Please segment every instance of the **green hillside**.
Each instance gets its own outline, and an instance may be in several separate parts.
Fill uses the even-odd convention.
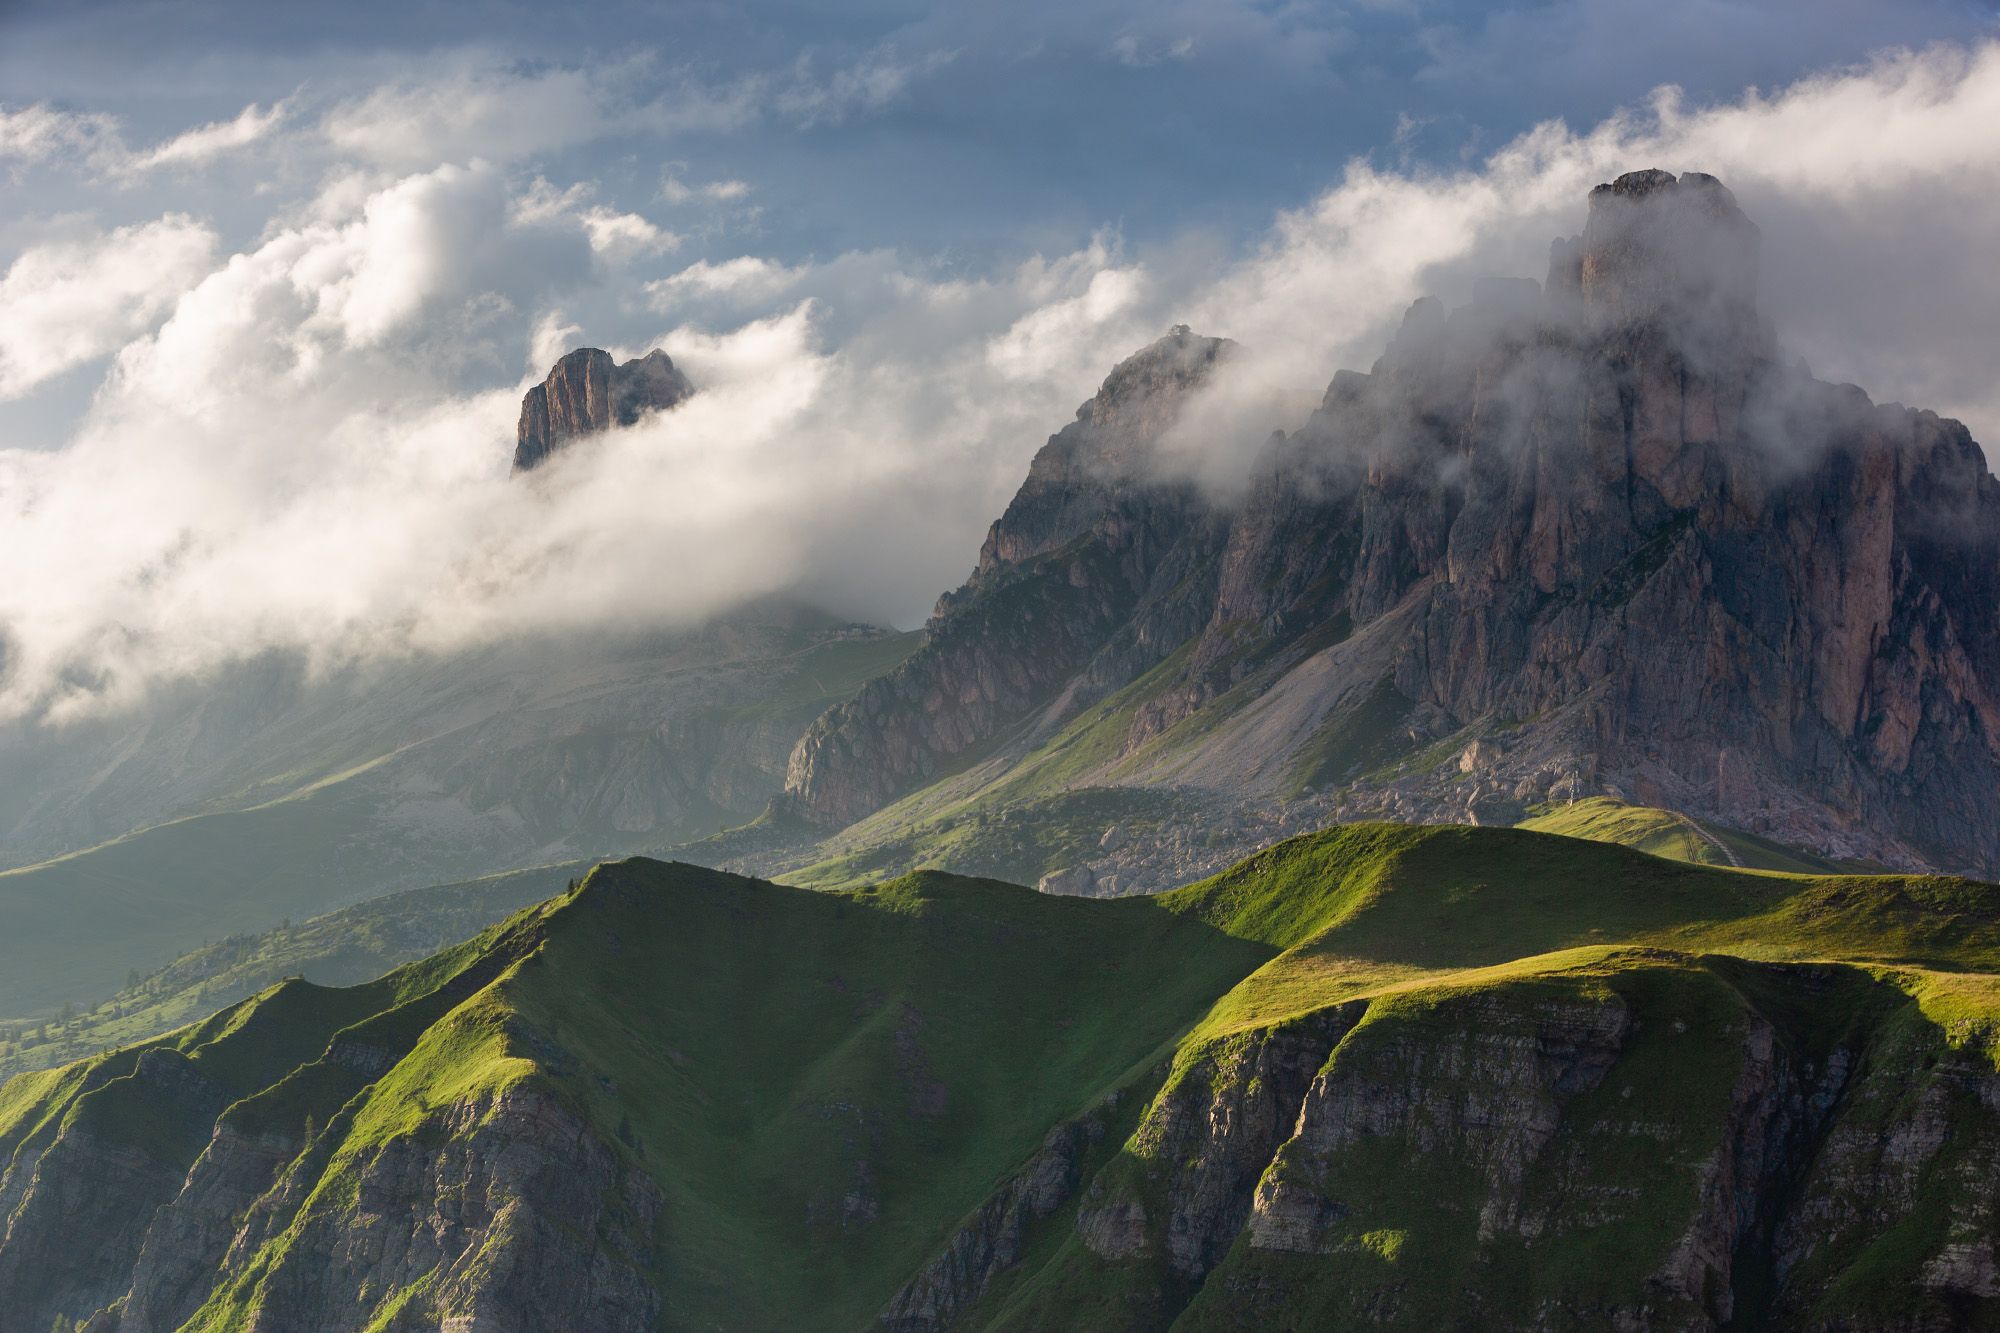
[[[461,948],[347,991],[288,983],[163,1040],[13,1081],[0,1090],[0,1159],[152,1161],[153,1172],[85,1168],[134,1191],[118,1211],[209,1238],[192,1299],[141,1264],[131,1298],[165,1327],[420,1326],[505,1303],[559,1322],[571,1296],[688,1328],[862,1328],[893,1307],[891,1326],[1142,1327],[1357,1322],[1428,1328],[1464,1309],[1567,1311],[1553,1323],[1583,1326],[1642,1294],[1661,1312],[1749,1301],[1792,1322],[1900,1302],[1944,1310],[1917,1278],[1950,1238],[1992,1223],[1963,1173],[2000,1142],[1977,1089],[2000,1068],[2000,888],[1951,878],[1753,874],[1661,859],[1618,846],[1516,830],[1359,825],[1290,840],[1206,882],[1153,898],[1082,901],[930,872],[837,893],[788,888],[675,863],[619,861]],[[1782,1065],[1800,1085],[1855,1069],[1833,1113],[1864,1127],[1883,1097],[1935,1096],[1960,1129],[1906,1190],[1863,1191],[1929,1230],[1820,1209],[1788,1284],[1747,1270],[1654,1290],[1739,1118],[1737,1087]],[[39,1315],[86,1315],[133,1273],[146,1227],[110,1228],[95,1249],[22,1274],[39,1229],[90,1226],[89,1203],[31,1189],[0,1252],[0,1285]],[[215,1122],[224,1141],[286,1145],[208,1231],[188,1219],[215,1204],[202,1172],[257,1173],[211,1154],[187,1177]],[[329,1271],[333,1246],[365,1225],[457,1238],[433,1256]],[[1736,1173],[1772,1172],[1772,1209],[1817,1188],[1807,1170],[1758,1160]],[[1483,1139],[1519,1113],[1507,1176]],[[449,1210],[413,1163],[432,1160],[457,1184]],[[1800,1120],[1799,1142],[1845,1143],[1837,1124]],[[148,1051],[169,1052],[205,1078],[166,1080]],[[1286,1214],[1287,1189],[1318,1201]]]
[[[1748,833],[1659,808],[1639,806],[1600,796],[1534,811],[1516,827],[1629,846],[1661,857],[1704,864],[1797,873],[1838,873],[1849,868],[1802,850],[1788,847]]]

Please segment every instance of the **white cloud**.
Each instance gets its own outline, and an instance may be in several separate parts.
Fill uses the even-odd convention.
[[[54,376],[112,352],[156,322],[211,266],[217,238],[207,226],[185,215],[177,214],[103,233],[94,231],[32,247],[21,254],[0,278],[0,400],[19,397]]]
[[[1202,468],[1223,474],[1271,429],[1297,424],[1339,366],[1367,366],[1410,300],[1428,290],[1461,297],[1475,274],[1541,275],[1551,237],[1576,231],[1590,185],[1639,166],[1722,174],[1766,231],[1766,306],[1819,372],[1968,416],[1987,437],[2000,432],[1989,350],[2000,343],[2000,293],[1986,208],[2000,192],[2000,47],[1906,55],[1718,107],[1689,107],[1671,97],[1582,132],[1545,125],[1462,172],[1411,175],[1358,164],[1244,255],[1197,243],[1135,253],[1110,236],[997,272],[976,273],[878,250],[796,265],[755,256],[700,261],[653,280],[617,247],[652,235],[583,189],[515,185],[498,165],[468,164],[330,181],[320,200],[208,274],[122,354],[78,435],[57,454],[0,450],[0,628],[6,644],[0,711],[86,706],[249,653],[280,648],[323,660],[474,645],[517,632],[676,621],[760,592],[801,589],[848,613],[908,619],[960,576],[1033,451],[1120,358],[1176,321],[1240,340],[1245,352],[1180,435]],[[525,483],[506,474],[519,397],[558,351],[581,341],[631,356],[661,343],[702,390],[675,413],[571,449]]]
[[[599,71],[557,66],[526,73],[478,60],[461,60],[442,70],[432,70],[335,105],[323,117],[320,130],[335,151],[349,158],[399,169],[478,159],[511,163],[602,136],[617,124],[627,92],[622,67]]]
[[[684,182],[670,172],[663,177],[659,196],[667,203],[681,205],[696,201],[731,202],[747,197],[751,190],[749,183],[739,179],[726,179],[693,185]]]
[[[1144,41],[1135,34],[1127,33],[1115,39],[1110,48],[1112,56],[1120,63],[1130,68],[1146,68],[1169,61],[1182,62],[1193,59],[1196,49],[1196,41],[1191,37],[1184,36],[1161,41]]]
[[[162,167],[200,164],[247,147],[269,137],[286,117],[287,107],[283,101],[264,108],[252,103],[230,120],[213,122],[187,131],[150,149],[134,155],[125,166],[127,171],[140,172]]]
[[[516,205],[515,217],[520,220],[559,223],[565,219],[582,228],[593,250],[614,262],[661,255],[678,249],[684,238],[636,214],[623,212],[595,202],[591,188],[580,184],[559,191],[544,178],[537,178]]]
[[[160,168],[199,166],[266,140],[287,116],[287,104],[281,101],[267,108],[251,103],[233,118],[196,127],[144,150],[134,150],[126,143],[119,119],[100,113],[72,113],[41,104],[10,110],[0,106],[0,161],[13,161],[17,174],[23,167],[48,164],[88,171],[109,179],[127,181]]]
[[[934,50],[906,56],[891,45],[884,45],[855,62],[821,76],[811,56],[801,56],[792,69],[789,85],[778,88],[771,101],[782,113],[806,126],[837,124],[852,114],[879,110],[901,99],[912,85],[938,72],[954,60],[957,52]]]
[[[668,277],[650,282],[645,288],[655,307],[664,313],[672,313],[678,300],[689,297],[726,295],[754,301],[768,301],[795,286],[807,271],[804,266],[791,267],[761,257],[745,255],[717,263],[701,260]]]
[[[116,145],[122,150],[116,119],[107,115],[71,113],[43,104],[14,108],[0,106],[0,160],[12,163],[17,172],[23,166],[63,160],[79,165],[101,153],[107,145]]]

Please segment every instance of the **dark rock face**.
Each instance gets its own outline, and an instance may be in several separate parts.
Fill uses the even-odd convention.
[[[1496,737],[1470,783],[1440,769],[1342,787],[1327,816],[1476,820],[1479,811],[1598,791],[1679,809],[1835,855],[1991,874],[2000,864],[2000,489],[1964,426],[1787,368],[1753,303],[1758,234],[1720,182],[1696,173],[1634,172],[1594,191],[1583,235],[1554,245],[1548,284],[1491,284],[1461,311],[1421,300],[1371,374],[1338,373],[1312,419],[1268,448],[1245,500],[1224,507],[1127,464],[1114,474],[1077,466],[1077,426],[1050,440],[964,588],[941,601],[926,649],[813,726],[791,757],[788,798],[808,818],[835,827],[870,812],[1001,733],[1047,735],[1085,706],[1174,655],[1173,670],[1136,706],[1123,754],[1209,707],[1259,663],[1272,663],[1264,700],[1296,712],[1295,726],[1212,733],[1173,781],[1269,800],[1279,789],[1245,790],[1258,759],[1339,722],[1325,701],[1380,692],[1410,712],[1409,746]]]
[[[691,395],[695,388],[658,348],[642,357],[618,365],[605,350],[582,347],[566,354],[556,363],[544,383],[531,389],[523,399],[514,465],[516,472],[532,469],[576,438],[635,423],[644,412],[670,410]]]

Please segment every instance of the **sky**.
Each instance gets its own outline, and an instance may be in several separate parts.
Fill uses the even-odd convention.
[[[1550,238],[1577,231],[1590,185],[1644,165],[1721,174],[1764,230],[1764,308],[1818,374],[1962,417],[1989,443],[1999,438],[2000,20],[1984,0],[1697,0],[1678,6],[1599,0],[1507,6],[1376,0],[1361,3],[671,4],[667,5],[0,3],[0,716],[76,714],[139,700],[149,687],[276,648],[321,663],[464,648],[505,636],[687,620],[771,591],[798,592],[859,618],[910,625],[964,572],[1033,453],[1119,359],[1179,321],[1244,343],[1243,371],[1193,447],[1226,462],[1305,414],[1337,367],[1366,367],[1416,295],[1462,296],[1479,275],[1542,276]],[[506,474],[520,394],[571,346],[668,350],[702,390],[685,408],[522,480]]]

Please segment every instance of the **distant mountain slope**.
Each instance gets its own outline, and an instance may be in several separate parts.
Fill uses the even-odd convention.
[[[907,654],[915,638],[851,625],[795,608],[763,607],[700,631],[622,644],[591,641],[392,668],[323,684],[287,680],[241,696],[223,688],[188,711],[90,737],[45,737],[8,752],[22,762],[0,784],[25,789],[36,769],[74,813],[97,800],[129,812],[154,779],[206,808],[53,860],[0,873],[0,1016],[24,1018],[109,996],[134,968],[145,974],[204,941],[265,928],[379,894],[554,861],[670,846],[754,815],[780,786],[787,747],[810,718]]]
[[[1951,878],[1747,875],[1529,831],[1365,825],[1291,840],[1210,881],[1155,898],[1089,902],[934,874],[844,893],[807,893],[686,866],[634,861],[599,867],[578,888],[430,961],[349,991],[288,983],[169,1038],[0,1086],[0,1304],[21,1329],[73,1317],[95,1333],[116,1329],[467,1328],[1388,1326],[1897,1327],[1963,1326],[2000,1317],[1990,1280],[2000,1228],[1987,1185],[2000,1137],[2000,888]]]
[[[1230,356],[1226,344],[1181,330],[1126,361],[1038,457],[964,587],[941,600],[921,650],[812,725],[792,755],[780,814],[832,836],[822,847],[748,854],[740,864],[793,875],[1086,789],[1166,792],[1187,823],[1221,831],[1221,858],[1248,853],[1274,820],[1308,826],[1367,816],[1512,824],[1534,805],[1598,795],[1679,811],[1834,858],[1995,873],[2000,863],[2000,486],[1963,426],[1788,367],[1755,306],[1756,230],[1713,177],[1634,172],[1592,192],[1583,235],[1554,246],[1547,283],[1491,283],[1461,311],[1422,300],[1371,374],[1337,373],[1310,421],[1269,444],[1242,500],[1213,500],[1152,457],[1153,444]],[[1068,866],[1131,888],[1164,888],[1202,859],[1187,848]]]

